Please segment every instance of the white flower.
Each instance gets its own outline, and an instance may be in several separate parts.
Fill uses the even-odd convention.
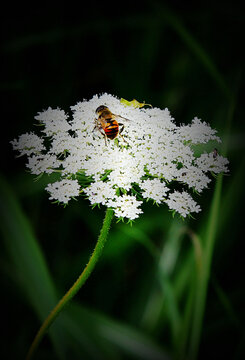
[[[129,191],[132,186],[131,183],[139,183],[141,178],[144,174],[143,170],[142,165],[139,160],[132,156],[126,149],[120,150],[116,149],[114,153],[111,155],[110,164],[110,168],[112,171],[108,177],[111,183],[112,184],[120,188],[123,188]]]
[[[201,209],[199,205],[194,201],[188,193],[184,191],[181,193],[177,191],[174,192],[169,195],[169,199],[165,201],[168,205],[170,209],[177,211],[181,216],[185,217],[189,214],[193,212],[199,213],[197,212],[201,211]]]
[[[41,138],[35,134],[31,132],[32,133],[27,133],[19,136],[19,140],[15,139],[9,143],[13,144],[13,149],[19,151],[21,156],[23,155],[27,155],[28,156],[32,154],[36,154],[42,152],[40,151],[45,150],[45,146],[43,144],[44,139]]]
[[[188,185],[189,188],[193,188],[198,192],[202,192],[203,189],[208,187],[209,182],[211,182],[211,179],[207,176],[205,174],[201,169],[191,165],[192,166],[186,167],[184,167],[179,170],[178,171],[178,176],[175,178],[179,181],[184,183]]]
[[[26,166],[30,169],[32,174],[39,175],[43,173],[51,174],[52,172],[60,166],[60,161],[53,155],[48,154],[46,155],[40,155],[29,157],[28,162]]]
[[[160,204],[163,200],[165,200],[167,193],[169,190],[165,183],[161,182],[161,180],[159,179],[148,180],[150,179],[146,180],[144,180],[141,185],[141,189],[145,190],[144,191],[142,194],[144,198],[149,198],[153,199],[156,203]]]
[[[62,163],[62,165],[64,169],[62,173],[65,175],[66,174],[75,174],[80,170],[81,170],[83,166],[81,157],[78,155],[68,155]]]
[[[48,136],[51,136],[58,133],[70,130],[71,128],[70,124],[66,121],[67,117],[64,111],[59,109],[59,108],[55,109],[51,109],[51,107],[50,107],[45,111],[41,112],[34,118],[39,121],[43,124],[45,125],[45,127],[42,131]]]
[[[49,200],[57,200],[62,203],[67,204],[70,199],[79,195],[80,187],[80,186],[77,180],[75,180],[63,179],[63,180],[48,184],[49,185],[45,188],[50,194]]]
[[[120,218],[120,217],[124,218],[124,217],[128,218],[132,220],[136,219],[143,211],[139,208],[142,203],[142,201],[138,201],[135,196],[127,195],[123,194],[125,195],[119,196],[117,197],[115,201],[111,201],[107,203],[109,206],[114,208],[115,210],[115,215]]]
[[[107,204],[109,200],[115,199],[116,195],[116,191],[115,190],[109,182],[98,181],[93,183],[88,187],[83,190],[86,195],[88,195],[91,204],[95,204],[102,203],[100,204],[105,205]]]
[[[179,135],[184,139],[187,141],[191,141],[194,144],[202,143],[206,143],[211,140],[215,140],[219,142],[221,142],[220,138],[219,137],[215,135],[217,131],[216,130],[211,128],[210,125],[205,122],[202,122],[199,118],[195,117],[190,125],[180,127],[177,133]]]
[[[58,132],[58,133],[53,135],[51,147],[49,152],[56,155],[59,155],[65,152],[65,151],[69,151],[70,153],[74,147],[74,139],[69,133],[65,131],[66,132]]]
[[[200,157],[195,160],[195,165],[199,167],[203,172],[206,172],[211,171],[215,173],[225,172],[229,171],[227,167],[229,163],[228,159],[221,156],[213,152],[208,154],[206,153],[202,154]]]
[[[169,208],[177,211],[184,217],[194,212],[201,211],[199,207],[185,190],[190,188],[199,192],[206,188],[211,180],[209,173],[227,172],[228,161],[216,152],[208,154],[205,152],[198,157],[194,155],[193,144],[206,143],[211,140],[221,142],[215,131],[208,124],[195,117],[190,125],[177,126],[168,109],[150,108],[137,107],[137,102],[128,107],[129,102],[121,101],[117,97],[107,94],[103,94],[80,102],[71,108],[72,112],[71,118],[62,110],[49,108],[36,116],[36,120],[41,123],[41,137],[33,133],[21,135],[18,140],[12,141],[13,148],[28,157],[27,166],[34,175],[56,172],[60,175],[60,181],[46,186],[52,198],[66,204],[71,198],[80,194],[85,194],[92,204],[100,204],[113,208],[117,217],[125,217],[131,220],[137,218],[141,212],[142,199],[151,199],[158,204],[168,203]],[[99,128],[96,110],[101,105],[107,106],[119,124],[117,137],[112,140],[108,138],[105,144],[105,134],[103,127]],[[169,193],[176,183],[183,191]],[[124,125],[123,134],[118,133]],[[107,126],[111,126],[107,119]]]

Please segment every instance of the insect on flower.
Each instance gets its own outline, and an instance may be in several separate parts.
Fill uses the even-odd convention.
[[[218,155],[218,150],[215,148],[214,147],[213,154],[213,158],[216,159]]]
[[[100,105],[96,110],[96,115],[97,113],[98,117],[95,121],[95,125],[94,129],[98,129],[105,139],[105,143],[107,146],[107,138],[111,139],[111,140],[115,139],[119,134],[125,142],[127,142],[121,134],[124,129],[124,124],[118,121],[121,119],[128,121],[130,120],[118,115],[114,114],[110,111],[108,107],[104,105]]]
[[[205,151],[197,156],[191,145],[205,144],[211,141],[222,142],[216,134],[216,130],[211,128],[209,124],[195,117],[190,124],[178,126],[174,121],[168,109],[162,109],[153,107],[143,108],[147,104],[141,103],[136,100],[128,101],[106,93],[99,96],[95,95],[92,99],[79,102],[71,108],[73,113],[71,118],[62,110],[49,108],[39,113],[35,118],[42,125],[42,134],[38,136],[33,132],[23,134],[11,142],[14,149],[27,156],[27,167],[33,175],[49,174],[53,173],[60,174],[57,181],[49,183],[46,189],[50,195],[50,199],[66,205],[72,198],[80,196],[82,192],[89,200],[92,206],[100,204],[113,209],[117,218],[126,218],[131,221],[139,217],[143,210],[141,210],[142,199],[150,199],[157,204],[166,204],[170,210],[178,213],[183,217],[200,212],[201,208],[189,194],[188,189],[195,189],[199,194],[207,187],[211,180],[209,174],[227,173],[229,161],[220,155],[217,149],[213,147],[210,153]],[[106,152],[101,151],[103,140],[107,146]],[[174,190],[173,185],[178,182],[178,190]],[[101,140],[94,136],[95,129]]]

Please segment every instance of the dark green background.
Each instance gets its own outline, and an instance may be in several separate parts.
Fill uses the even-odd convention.
[[[2,41],[1,48],[1,114],[2,174],[20,203],[24,214],[28,218],[45,256],[52,277],[60,294],[64,293],[73,282],[86,262],[96,241],[104,214],[104,209],[91,210],[88,201],[73,202],[66,208],[51,204],[45,191],[43,183],[34,183],[32,176],[26,173],[23,158],[16,158],[9,141],[21,134],[35,129],[33,116],[47,107],[60,107],[69,113],[69,107],[84,99],[105,92],[130,100],[134,98],[162,108],[168,107],[177,123],[188,123],[195,115],[215,127],[221,137],[227,137],[225,126],[231,98],[235,99],[235,109],[229,134],[228,155],[230,162],[230,176],[225,177],[223,195],[234,186],[236,191],[226,204],[232,210],[217,239],[214,255],[199,358],[230,359],[242,359],[244,355],[245,330],[244,325],[244,253],[241,249],[244,241],[243,204],[244,200],[242,163],[244,150],[244,111],[242,102],[243,80],[244,15],[240,2],[205,3],[196,2],[194,6],[187,3],[147,1],[133,4],[118,2],[113,4],[92,2],[77,4],[69,2],[36,2],[28,6],[24,4],[6,4],[5,10],[1,12]],[[141,244],[125,235],[123,225],[113,223],[111,240],[115,242],[105,250],[105,255],[88,282],[76,298],[77,302],[95,311],[140,329],[165,348],[171,351],[168,327],[161,326],[150,331],[140,327],[141,314],[152,280],[152,274],[155,263]],[[40,322],[26,298],[21,283],[15,280],[15,270],[7,246],[4,242],[1,246],[1,260],[3,279],[1,286],[2,316],[7,315],[3,325],[4,331],[1,348],[3,359],[22,359]],[[160,248],[172,220],[171,215],[164,206],[159,208],[147,205],[144,213],[134,226],[146,232],[156,246]],[[204,210],[190,224],[191,229],[198,230],[209,208],[214,184],[198,200]],[[47,337],[36,359],[57,359]],[[239,172],[239,176],[236,184],[232,179]],[[128,359],[123,351],[119,359]],[[181,258],[176,271],[181,272]],[[182,253],[189,251],[186,242]]]

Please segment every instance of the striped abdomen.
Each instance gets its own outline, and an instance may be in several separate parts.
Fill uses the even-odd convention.
[[[109,139],[113,139],[116,138],[119,132],[119,126],[116,120],[114,120],[110,119],[112,120],[107,120],[107,123],[104,129],[106,135]]]
[[[110,112],[109,114],[104,112],[103,115],[105,116],[100,116],[99,119],[99,121],[106,135],[109,139],[113,139],[116,138],[119,132],[119,127],[118,122],[114,119],[112,117]]]

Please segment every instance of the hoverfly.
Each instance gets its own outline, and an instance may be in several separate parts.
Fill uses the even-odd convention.
[[[98,117],[95,121],[95,125],[94,129],[98,129],[105,139],[105,143],[107,146],[107,138],[111,139],[112,140],[116,138],[119,134],[122,137],[125,142],[127,142],[121,134],[124,129],[124,124],[118,121],[121,119],[128,121],[130,121],[129,120],[119,115],[114,114],[110,111],[108,107],[104,105],[100,105],[95,111]]]

